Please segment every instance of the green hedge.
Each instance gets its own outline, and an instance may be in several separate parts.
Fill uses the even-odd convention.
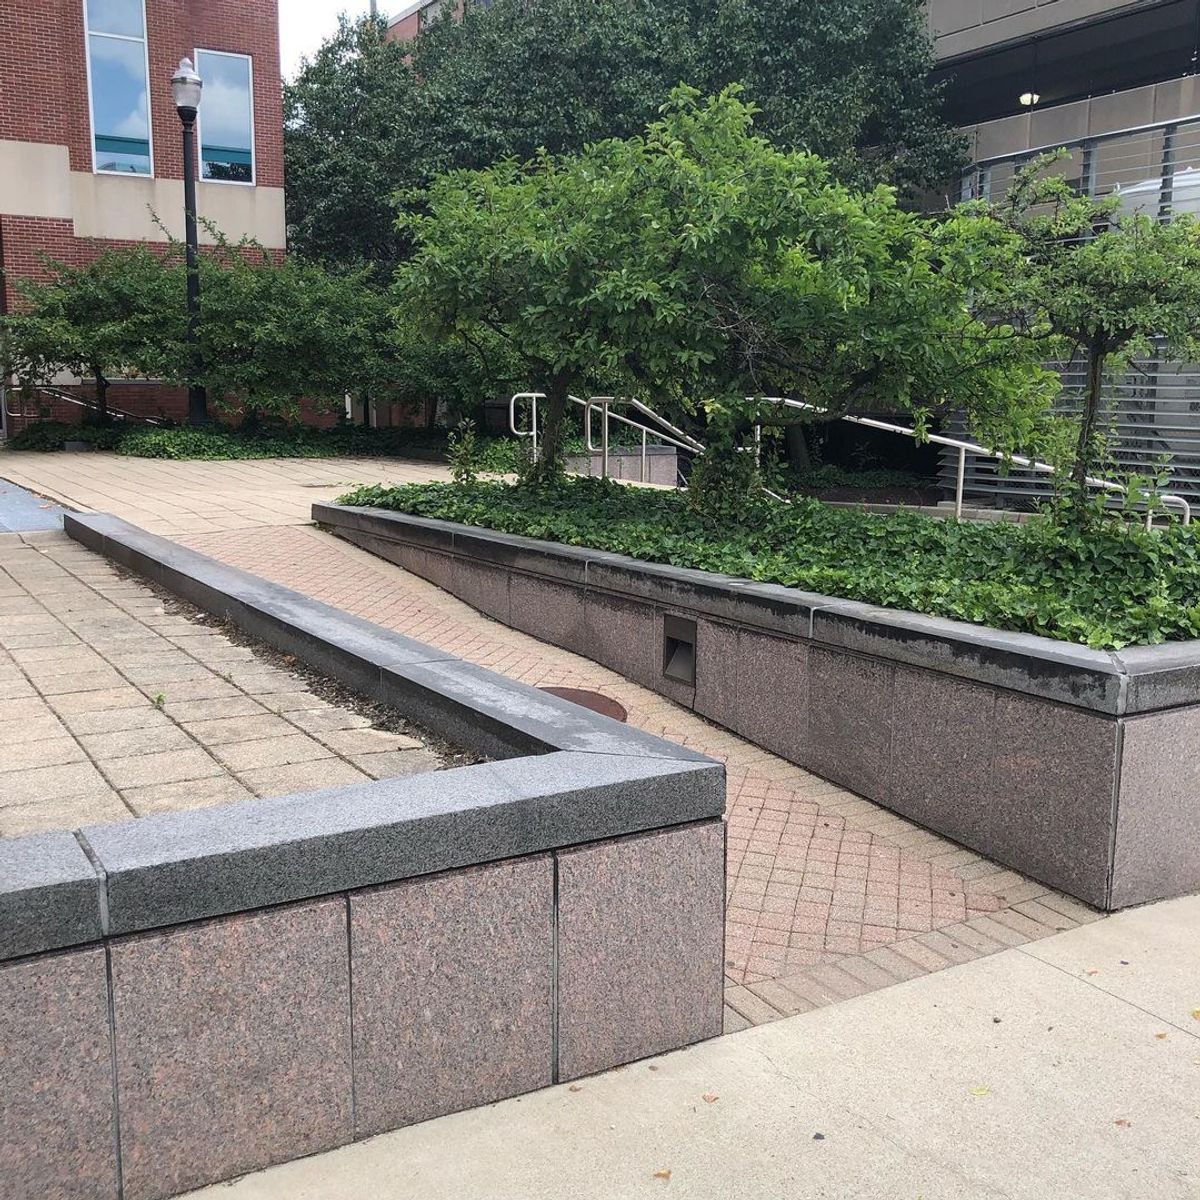
[[[632,488],[596,480],[574,480],[542,492],[489,483],[362,488],[343,498],[343,503],[374,506],[568,544],[622,553],[646,560],[787,585],[828,595],[1111,649],[1200,636],[1200,554],[1194,529],[1176,526],[1153,532],[1112,520],[1083,530],[1039,518],[1024,524],[955,522],[906,513],[881,516],[801,498],[791,505],[765,504],[750,522],[723,525],[692,510],[683,493]]]
[[[77,426],[51,420],[30,424],[9,440],[10,449],[28,451],[59,451],[66,440],[85,440],[97,448],[137,457],[179,460],[235,460],[273,458],[367,457],[420,457],[443,462],[447,448],[446,432],[401,427],[380,429],[347,425],[322,430],[304,426],[245,430],[216,424],[201,428],[148,426],[124,422],[98,426]],[[506,438],[481,438],[480,443],[480,471],[509,472],[516,468],[516,445]]]

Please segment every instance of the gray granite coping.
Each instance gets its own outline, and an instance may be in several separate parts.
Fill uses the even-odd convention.
[[[0,960],[180,923],[723,816],[725,767],[711,759],[462,660],[158,537],[105,514],[67,514],[69,535],[268,642],[407,713],[451,738],[502,760],[468,767],[323,791],[166,814],[76,831],[0,840]]]
[[[1054,639],[840,599],[714,573],[643,562],[627,556],[488,531],[484,529],[383,510],[321,503],[313,505],[314,520],[335,530],[341,528],[476,559],[593,591],[641,600],[667,610],[684,611],[962,678],[1112,716],[1133,715],[1200,703],[1200,640],[1130,648],[1116,653],[1095,650]]]
[[[107,934],[115,935],[364,887],[723,815],[725,773],[719,764],[562,752],[306,794],[149,817],[121,824],[86,827],[80,832],[106,874]]]
[[[86,942],[100,936],[102,926],[101,879],[74,835],[68,832],[49,832],[13,839],[0,839],[0,960]]]

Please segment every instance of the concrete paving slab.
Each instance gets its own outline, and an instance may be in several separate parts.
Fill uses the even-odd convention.
[[[651,1061],[493,1106],[447,1117],[192,1194],[194,1200],[553,1200],[566,1196],[602,1200],[669,1196],[700,1200],[795,1200],[824,1197],[834,1200],[1045,1200],[1050,1196],[1082,1200],[1193,1200],[1200,1192],[1200,1038],[1190,1033],[1158,1038],[1165,1022],[1193,1001],[1195,948],[1200,935],[1200,897],[1122,915],[1056,936],[1035,948],[1008,951]],[[1161,982],[1131,1002],[1045,959],[1082,960],[1099,953],[1098,930],[1105,950],[1139,962]]]
[[[20,532],[62,529],[63,508],[13,484],[0,480],[0,532]]]

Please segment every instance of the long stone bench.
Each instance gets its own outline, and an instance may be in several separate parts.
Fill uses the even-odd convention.
[[[594,659],[787,759],[1101,909],[1114,909],[1200,889],[1200,641],[1106,653],[1043,638],[851,602],[787,588],[379,510],[318,503],[313,518],[331,531],[439,585],[500,622]]]
[[[0,841],[0,1191],[7,1200],[152,1200],[452,1111],[493,1101],[695,1042],[720,1033],[723,977],[724,769],[718,763],[100,515],[69,515],[65,527],[74,538],[492,761],[426,775]]]

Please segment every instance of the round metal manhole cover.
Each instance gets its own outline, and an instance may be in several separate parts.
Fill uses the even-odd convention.
[[[543,687],[538,689],[588,709],[621,722],[627,721],[627,711],[616,701],[595,691],[565,687]]]

